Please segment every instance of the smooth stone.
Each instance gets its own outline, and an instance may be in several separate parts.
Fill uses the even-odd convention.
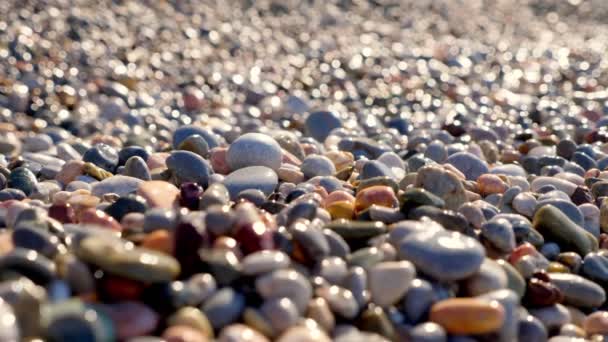
[[[126,197],[121,197],[104,209],[105,213],[113,217],[116,221],[120,222],[127,214],[136,212],[143,213],[147,210],[147,206],[145,201],[143,197],[130,195]]]
[[[58,237],[54,236],[46,230],[46,225],[35,221],[23,220],[17,224],[11,236],[12,240],[14,246],[27,249],[34,250],[51,259],[59,252],[59,250],[64,248],[61,243]]]
[[[143,147],[137,146],[128,146],[121,149],[118,154],[119,154],[119,161],[118,165],[125,165],[128,160],[133,157],[136,156],[140,157],[142,160],[147,161],[150,155]]]
[[[505,313],[505,318],[502,327],[498,330],[496,341],[506,342],[515,341],[517,337],[518,333],[519,296],[514,291],[506,289],[502,289],[482,294],[479,298],[490,300],[495,300],[501,304]]]
[[[497,165],[492,167],[489,172],[492,174],[512,176],[515,176],[526,177],[527,175],[526,171],[520,166],[515,164],[506,164],[502,165]]]
[[[282,151],[280,145],[271,137],[267,135],[259,133],[248,133],[239,137],[233,142],[228,149],[226,159],[231,170],[237,170],[254,166],[262,166],[267,167],[275,171],[281,166],[282,156]]]
[[[365,180],[363,179],[368,179],[378,177],[388,177],[392,179],[396,179],[396,177],[389,167],[379,161],[371,160],[364,163],[360,173],[360,179]]]
[[[533,308],[529,309],[529,313],[533,316],[537,318],[544,326],[548,330],[559,328],[565,324],[570,323],[571,319],[571,315],[567,308],[561,304],[555,304],[540,308]]]
[[[230,201],[230,194],[228,190],[224,184],[220,183],[213,183],[205,190],[199,200],[199,207],[202,209],[206,209],[214,205],[218,205],[220,206],[228,204]],[[235,194],[235,198],[242,190],[238,188],[234,190]],[[240,177],[245,177],[245,175],[241,175]]]
[[[350,254],[350,248],[344,238],[332,230],[328,229],[323,229],[323,233],[328,243],[330,250],[329,255],[338,257],[343,258]]]
[[[292,299],[298,308],[299,312],[303,313],[312,297],[312,288],[309,280],[301,274],[291,269],[281,269],[259,277],[255,280],[255,286],[257,291],[262,297],[266,299],[286,297]]]
[[[198,308],[185,306],[181,308],[168,318],[167,322],[169,326],[174,326],[178,325],[189,326],[197,330],[208,338],[212,338],[214,334],[211,324],[205,315]]]
[[[368,289],[368,279],[366,271],[363,267],[359,266],[353,266],[349,268],[348,273],[342,280],[342,286],[351,291],[357,302],[361,306],[363,306],[369,302],[371,295]]]
[[[276,173],[271,169],[264,166],[252,166],[239,169],[231,173],[225,178],[223,183],[229,192],[232,199],[236,198],[241,191],[249,189],[257,189],[262,191],[267,197],[274,191],[278,184],[278,178]]]
[[[435,140],[429,144],[424,152],[424,156],[438,163],[444,163],[448,156],[448,153],[445,144],[439,140]]]
[[[595,237],[573,222],[563,213],[557,208],[551,205],[545,205],[536,211],[533,221],[533,227],[537,230],[547,239],[557,242],[565,251],[572,250],[584,255],[598,249],[598,243]]]
[[[433,305],[430,311],[429,320],[442,326],[448,333],[464,335],[473,334],[480,334],[494,332],[501,328],[504,323],[505,317],[505,313],[503,307],[498,301],[493,301],[474,298],[450,298],[438,302]]]
[[[564,192],[569,196],[573,194],[576,189],[576,185],[566,180],[561,179],[552,177],[541,176],[535,178],[531,183],[531,189],[533,192],[537,192],[543,187],[548,185],[552,185],[557,189]]]
[[[209,162],[193,152],[179,150],[171,152],[170,156],[166,160],[166,165],[176,179],[178,185],[185,182],[192,182],[197,183],[203,187],[207,187],[210,175],[214,173]]]
[[[519,298],[523,297],[526,289],[526,282],[520,273],[509,263],[504,260],[497,260],[497,262],[503,269],[507,278],[507,287],[516,293]]]
[[[91,163],[109,172],[114,172],[114,171],[118,165],[119,160],[119,156],[117,151],[112,147],[105,144],[101,143],[94,146],[89,149],[83,154],[82,161]]]
[[[13,309],[9,303],[4,300],[0,298],[0,317],[2,317],[2,320],[0,320],[0,341],[12,342],[13,341],[19,341],[21,336],[20,330],[18,325],[17,318]],[[24,332],[25,335],[29,332]]]
[[[440,225],[430,222],[427,226],[427,231],[417,231],[410,234],[400,241],[398,246],[401,257],[414,263],[418,269],[438,280],[445,281],[450,281],[464,279],[476,272],[481,265],[484,259],[485,253],[484,249],[478,241],[472,238],[468,237],[456,232],[451,232],[444,230]]]
[[[588,308],[597,307],[603,304],[606,299],[606,294],[603,288],[597,284],[585,278],[575,274],[561,273],[549,273],[550,281],[561,291],[564,296],[564,304],[569,304],[576,307]]]
[[[215,279],[211,274],[205,273],[198,273],[183,281],[175,281],[170,284],[169,295],[171,298],[172,303],[174,303],[175,307],[192,306],[197,306],[204,302],[208,298],[217,291],[217,283]]]
[[[332,161],[328,158],[324,156],[318,155],[310,155],[305,158],[300,166],[300,168],[306,178],[308,179],[319,176],[331,176],[335,174],[336,170],[334,165]]]
[[[285,331],[282,335],[278,337],[277,342],[313,342],[311,341],[320,342],[328,342],[332,341],[327,334],[326,334],[319,329],[315,327],[295,326]]]
[[[522,192],[515,196],[512,202],[512,206],[515,211],[527,217],[532,217],[537,207],[537,201],[533,194],[529,192]]]
[[[42,254],[30,249],[15,247],[9,252],[1,256],[0,257],[0,272],[15,272],[28,278],[37,284],[43,285],[47,284],[56,277],[57,269],[55,263]]]
[[[432,286],[427,280],[421,279],[414,279],[411,284],[404,297],[401,306],[403,312],[411,323],[418,323],[426,319],[431,306],[439,299]]]
[[[333,312],[347,319],[353,319],[359,311],[359,306],[351,291],[335,285],[327,287],[322,287],[316,290],[316,295],[326,300]]]
[[[542,322],[532,315],[528,315],[520,318],[518,324],[518,330],[517,341],[543,342],[547,342],[548,336],[547,330]]]
[[[173,208],[180,193],[179,189],[172,184],[164,181],[155,180],[151,181],[144,181],[139,184],[137,188],[137,194],[143,198],[144,198],[148,206],[154,208],[160,208],[169,209]]]
[[[477,272],[464,281],[463,288],[470,296],[478,296],[490,292],[506,288],[508,280],[504,270],[498,263],[491,259],[486,258]]]
[[[246,325],[242,324],[232,324],[223,328],[216,342],[270,342],[267,338],[259,332]]]
[[[439,325],[435,323],[431,322],[425,322],[427,323],[422,323],[415,326],[409,331],[409,337],[408,341],[413,342],[447,342],[447,335],[445,330]]]
[[[318,261],[329,255],[329,245],[321,230],[316,227],[306,224],[301,221],[299,221],[292,226],[290,230],[293,236],[293,240],[304,254],[306,259],[314,261]]]
[[[342,282],[348,274],[348,269],[345,260],[339,257],[330,257],[325,258],[318,263],[317,269],[318,269],[317,273],[327,281],[331,284],[341,284]]]
[[[109,310],[110,316],[114,324],[116,331],[117,338],[122,339],[126,339],[151,333],[156,327],[159,321],[159,315],[146,305],[140,302],[130,301],[106,305]]]
[[[608,286],[608,254],[603,249],[598,252],[593,252],[588,254],[584,257],[584,261],[581,268],[581,274],[595,282],[596,282],[605,287]]]
[[[390,170],[394,176],[395,180],[401,180],[405,176],[406,172],[406,167],[404,162],[399,155],[394,152],[385,152],[376,160],[387,166]]]
[[[335,318],[326,300],[322,298],[318,297],[311,300],[308,306],[307,311],[307,317],[308,317],[316,321],[317,324],[324,330],[328,332],[334,331],[335,323]]]
[[[3,281],[0,285],[0,306],[10,305],[16,317],[16,322],[19,328],[20,334],[22,338],[33,337],[40,334],[41,322],[41,309],[47,301],[47,294],[45,288],[37,285],[27,278],[21,277],[14,280],[9,280]],[[4,337],[3,333],[7,328],[7,333],[12,332],[9,324],[0,331],[0,338]],[[3,341],[16,341],[20,339],[8,339]]]
[[[369,287],[372,301],[380,306],[385,307],[389,306],[395,303],[404,296],[410,286],[412,281],[415,277],[416,271],[413,265],[407,261],[389,261],[382,262],[369,269],[368,274]]]
[[[7,182],[6,186],[9,188],[12,188],[20,190],[27,196],[31,195],[35,191],[37,183],[38,183],[36,177],[33,172],[28,169],[24,167],[19,167],[14,169],[13,169],[7,178]]]
[[[423,188],[429,192],[443,199],[447,209],[456,210],[464,203],[467,202],[467,198],[465,190],[460,180],[452,173],[448,172],[443,169],[436,166],[425,166],[418,170],[414,186]]]
[[[190,326],[186,325],[175,325],[168,328],[163,332],[161,341],[172,342],[207,342],[211,340],[201,332],[194,328]]]
[[[183,141],[190,136],[195,135],[199,135],[204,138],[210,149],[218,146],[222,143],[220,137],[215,134],[209,129],[197,126],[191,125],[186,125],[180,127],[174,131],[173,136],[173,147],[177,149]]]
[[[208,299],[207,299],[202,307],[202,311],[203,311],[215,329],[219,329],[227,325],[236,321],[240,316],[245,307],[245,298],[241,293],[237,292],[230,287],[226,287],[217,291]]]
[[[105,194],[112,193],[122,197],[130,194],[136,192],[139,186],[143,181],[137,178],[130,177],[121,175],[115,175],[94,184],[91,189],[91,194],[98,197],[101,197]]]
[[[553,199],[545,199],[547,200],[542,200],[538,202],[536,211],[540,208],[545,205],[551,205],[555,207],[561,211],[572,221],[579,226],[584,226],[584,218],[582,213],[577,206],[568,200],[568,201],[557,199],[551,200]]]
[[[174,258],[163,253],[142,248],[128,248],[123,241],[112,238],[97,236],[92,236],[83,239],[79,244],[77,255],[83,260],[98,266],[107,272],[127,278],[144,282],[166,282],[174,279],[180,273],[180,266]]]
[[[604,335],[608,335],[608,312],[604,311],[597,311],[592,313],[585,318],[583,327],[585,332],[589,335],[595,335],[593,334]]]
[[[516,246],[515,234],[512,225],[505,219],[497,219],[495,220],[491,220],[485,223],[481,227],[481,236],[485,239],[495,248],[502,253],[510,253]]]
[[[128,176],[144,180],[145,181],[151,180],[151,176],[150,171],[145,161],[139,156],[131,156],[126,162],[124,166],[123,175]]]
[[[463,173],[468,180],[475,180],[481,175],[489,172],[488,166],[486,163],[474,155],[470,153],[466,152],[459,152],[449,156],[446,161],[446,163],[451,164]]]
[[[72,299],[67,301],[63,301],[46,306],[43,310],[43,316],[42,320],[45,340],[50,341],[111,341],[116,339],[116,335],[114,325],[111,319],[102,307],[95,308],[85,304],[78,299]]]
[[[206,140],[201,136],[195,134],[188,137],[182,141],[178,147],[179,150],[184,150],[192,152],[197,154],[204,158],[208,158],[210,149],[208,144]]]
[[[324,142],[331,132],[333,130],[337,128],[342,127],[342,122],[337,113],[329,111],[317,111],[309,114],[305,121],[305,127],[307,134],[314,138],[316,140],[320,142]]]
[[[216,248],[212,249],[199,249],[199,255],[204,267],[209,273],[213,275],[219,285],[227,285],[238,279],[241,275],[241,266],[237,257],[233,251],[226,249],[221,249]],[[176,247],[179,248],[179,246],[176,242]]]
[[[82,157],[80,153],[73,147],[67,143],[62,142],[56,145],[56,155],[58,158],[63,160],[67,162],[80,159]]]
[[[446,230],[462,232],[467,230],[469,225],[463,214],[450,210],[443,210],[433,206],[422,205],[408,212],[408,219],[413,220],[418,220],[423,217],[427,217],[443,226]]]
[[[249,275],[257,275],[270,272],[288,267],[290,263],[290,257],[281,251],[271,251],[265,250],[250,254],[242,260],[242,265],[243,273]]]
[[[275,334],[279,334],[297,323],[300,317],[299,311],[293,302],[288,298],[277,298],[268,300],[260,307],[260,311],[267,320],[275,333]]]

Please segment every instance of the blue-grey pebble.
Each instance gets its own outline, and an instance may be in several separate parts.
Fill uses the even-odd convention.
[[[176,179],[179,184],[186,182],[195,182],[204,187],[207,187],[209,176],[214,172],[209,162],[193,152],[177,150],[172,152],[166,160],[166,165]]]
[[[122,174],[128,176],[144,180],[151,180],[151,176],[150,171],[146,163],[142,157],[135,155],[127,160],[125,164],[123,169]]]
[[[202,310],[205,314],[214,328],[219,329],[239,319],[240,316],[245,307],[245,299],[244,295],[229,287],[226,287],[219,290],[206,300],[202,307]]]
[[[300,168],[304,175],[307,179],[312,178],[318,176],[329,176],[334,175],[336,171],[335,166],[332,161],[328,158],[324,156],[320,155],[308,155],[302,162]]]
[[[452,165],[462,172],[465,176],[467,180],[477,180],[478,177],[484,173],[488,173],[489,169],[487,163],[483,161],[476,156],[470,153],[466,152],[459,152],[449,156],[446,162]]]
[[[305,125],[306,130],[307,134],[311,136],[315,139],[320,142],[324,142],[331,132],[333,130],[337,128],[342,127],[342,121],[339,117],[338,114],[330,111],[318,111],[312,113],[306,118]]]
[[[229,146],[226,157],[227,162],[231,170],[236,170],[252,166],[264,166],[276,171],[281,166],[282,158],[282,151],[280,145],[271,137],[267,135],[259,133],[248,133],[239,137]]]
[[[361,180],[377,177],[389,177],[395,180],[395,176],[388,166],[376,160],[371,160],[366,162],[365,162],[361,170],[360,177]]]
[[[174,131],[173,136],[173,147],[176,148],[180,145],[183,140],[192,135],[199,135],[203,137],[207,143],[210,149],[221,145],[222,141],[221,137],[214,133],[210,130],[197,126],[191,125],[187,125],[179,128]]]
[[[234,171],[225,178],[223,183],[229,192],[231,199],[235,199],[240,192],[247,189],[257,189],[262,191],[267,196],[271,194],[274,191],[278,184],[278,176],[272,169],[262,166],[251,166]]]
[[[103,169],[109,172],[113,173],[115,169],[118,165],[119,159],[118,153],[116,149],[106,144],[100,143],[92,147],[85,152],[82,159],[85,162],[90,162]]]

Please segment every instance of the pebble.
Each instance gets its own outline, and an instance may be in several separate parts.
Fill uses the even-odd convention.
[[[320,142],[324,142],[331,132],[333,130],[342,126],[342,123],[339,117],[336,113],[329,111],[316,111],[318,112],[313,112],[307,116],[305,123],[306,130],[309,135],[315,139]]]
[[[540,208],[535,214],[533,222],[534,228],[540,232],[547,238],[549,238],[563,246],[580,254],[584,255],[597,249],[598,243],[595,237],[573,222],[564,214],[555,207],[551,205],[547,205]]]
[[[147,181],[151,180],[150,172],[146,163],[140,156],[131,156],[126,162],[124,166],[125,167],[123,173],[126,176],[137,178],[142,180]]]
[[[261,166],[269,168],[275,171],[281,166],[282,156],[282,151],[280,146],[272,137],[258,133],[248,133],[239,137],[232,143],[228,149],[226,157],[227,162],[231,170],[238,170],[249,167],[257,166]]]
[[[434,322],[440,325],[450,334],[459,334],[463,335],[470,334],[482,334],[496,331],[503,325],[505,318],[505,313],[503,307],[498,302],[472,298],[452,298],[437,302],[432,307],[430,311],[430,321]]]
[[[565,273],[548,273],[552,283],[561,291],[564,296],[564,303],[577,307],[585,308],[598,307],[606,300],[606,294],[603,288],[597,284],[578,275]]]
[[[185,182],[192,182],[197,183],[205,187],[208,185],[210,175],[213,173],[211,166],[207,161],[197,154],[193,153],[194,152],[180,150],[172,152],[170,156],[166,160],[167,169],[170,170],[175,178],[177,184],[181,184]]]
[[[227,287],[228,288],[223,288],[214,293],[209,299],[207,299],[202,307],[202,310],[205,314],[214,328],[215,329],[219,329],[237,320],[241,314],[245,307],[245,299],[243,295],[235,291],[231,288]]]
[[[263,192],[267,196],[271,194],[274,191],[278,184],[278,178],[276,173],[270,168],[263,166],[251,166],[236,170],[231,173],[224,179],[223,183],[230,194],[230,198],[236,198],[241,191],[251,189],[257,189]]]
[[[142,180],[137,178],[126,176],[120,175],[116,175],[105,179],[92,185],[91,190],[91,194],[95,196],[100,197],[104,195],[109,193],[116,194],[119,196],[126,196],[132,193],[135,193],[142,182]]]
[[[319,176],[330,176],[336,174],[336,169],[332,161],[328,158],[324,156],[316,155],[310,155],[305,158],[300,166],[300,168],[305,178],[308,179]]]
[[[464,174],[467,180],[476,180],[483,174],[488,173],[489,169],[487,164],[476,156],[470,153],[466,152],[459,152],[449,156],[446,161]]]
[[[456,175],[435,166],[426,166],[418,170],[414,186],[416,187],[420,187],[444,200],[446,205],[446,208],[454,210],[458,209],[463,203],[467,202],[467,198],[465,190],[460,180]]]
[[[173,208],[180,192],[178,188],[168,182],[162,181],[144,181],[139,184],[137,188],[137,194],[144,199],[149,207],[169,209]]]
[[[456,232],[450,232],[445,230],[437,224],[430,224],[427,231],[414,232],[399,242],[398,246],[399,254],[405,259],[410,261],[415,264],[418,269],[438,280],[445,281],[464,279],[477,271],[483,262],[485,253],[483,248],[476,240]]]
[[[113,172],[118,165],[119,159],[118,152],[112,147],[106,144],[97,144],[89,149],[83,154],[82,161],[85,162],[89,162],[109,172]]]
[[[403,297],[409,288],[412,281],[415,277],[415,268],[409,261],[388,261],[377,264],[369,270],[368,274],[369,288],[372,301],[380,306],[386,307],[395,303]]]

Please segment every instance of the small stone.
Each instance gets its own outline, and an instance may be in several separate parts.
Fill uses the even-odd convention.
[[[385,307],[392,305],[402,298],[409,288],[411,283],[415,276],[415,268],[409,261],[396,261],[394,262],[384,262],[377,264],[369,270],[368,275],[370,292],[372,301],[379,305]]]
[[[156,181],[146,181],[139,184],[137,188],[137,194],[146,200],[147,205],[154,208],[164,208],[168,209],[173,208],[176,203],[177,198],[180,192],[178,188],[168,182],[155,180]]]
[[[271,299],[267,301],[261,306],[260,311],[268,321],[275,333],[279,334],[295,324],[300,317],[298,310],[294,303],[288,298],[277,298],[275,299]]]
[[[278,178],[276,173],[272,169],[262,166],[252,166],[239,169],[229,174],[225,179],[223,183],[228,190],[232,199],[235,199],[241,191],[249,189],[257,189],[262,191],[267,197],[274,191],[278,184]]]
[[[270,342],[267,338],[259,332],[246,325],[242,324],[231,324],[222,329],[217,341],[220,342]]]
[[[551,205],[547,205],[540,208],[535,214],[533,222],[534,228],[540,232],[547,238],[558,243],[567,250],[572,250],[584,255],[598,249],[598,242],[593,236],[582,228],[578,226],[573,222],[564,214],[555,207]]]
[[[492,301],[473,298],[451,298],[435,303],[432,307],[430,313],[429,320],[442,326],[449,334],[482,334],[496,331],[504,324],[505,314],[503,307],[496,301]]]
[[[289,266],[290,262],[289,256],[282,252],[278,251],[272,251],[264,250],[249,255],[243,259],[242,263],[243,273],[250,275],[257,275],[274,271],[280,269],[286,268]]]
[[[510,253],[516,246],[515,236],[511,223],[505,219],[494,219],[496,220],[491,220],[485,223],[481,226],[481,236],[485,239],[495,248],[502,253]]]
[[[146,163],[140,156],[132,156],[126,161],[125,166],[123,173],[124,175],[144,180],[145,181],[149,181],[151,178],[150,172]]]
[[[290,269],[282,269],[257,278],[255,282],[256,289],[259,294],[266,299],[286,297],[292,299],[301,313],[305,310],[312,296],[312,290],[310,282],[302,274]]]
[[[94,184],[91,189],[91,194],[98,197],[101,197],[105,194],[111,193],[116,194],[120,196],[127,196],[127,195],[135,192],[142,181],[142,180],[136,178],[125,176],[120,175],[116,175],[111,177]]]
[[[307,133],[315,139],[320,142],[324,142],[331,132],[333,130],[342,126],[341,120],[337,114],[333,112],[327,111],[319,111],[311,113],[306,119],[305,125]]]
[[[425,322],[427,323],[422,323],[415,326],[409,331],[409,341],[414,342],[443,342],[447,341],[447,335],[445,330],[439,325],[435,323],[431,322]]]
[[[206,342],[210,341],[207,336],[206,336],[198,330],[187,325],[175,325],[168,328],[163,332],[162,337],[162,341],[173,342]]]
[[[359,310],[359,306],[351,291],[334,285],[335,286],[325,287],[317,289],[316,295],[326,300],[333,312],[347,319],[353,319],[357,314]]]
[[[180,151],[173,151],[170,156],[165,160],[168,168],[176,179],[176,183],[179,184],[186,182],[194,182],[199,184],[205,188],[208,184],[210,175],[213,173],[213,170],[208,162],[200,156],[192,152],[178,150]]]
[[[358,192],[355,201],[355,211],[360,212],[368,208],[372,205],[376,205],[395,208],[398,207],[399,203],[392,188],[388,187],[389,186],[376,185],[364,189]]]
[[[167,319],[168,325],[173,326],[188,326],[195,329],[202,334],[208,338],[213,338],[214,333],[211,324],[205,315],[198,309],[194,307],[189,307],[187,306],[180,309]]]
[[[140,302],[122,302],[109,305],[107,307],[116,330],[117,337],[120,339],[126,339],[151,333],[157,326],[159,319],[159,315],[150,308]]]
[[[296,326],[289,329],[282,334],[276,341],[279,342],[288,342],[299,341],[303,342],[306,341],[325,342],[329,342],[332,340],[325,333],[315,327]]]
[[[198,135],[204,138],[210,148],[217,147],[221,143],[219,137],[210,130],[206,129],[202,127],[191,125],[186,125],[178,128],[173,134],[173,147],[177,149],[183,141],[190,136],[194,135]]]
[[[82,158],[83,162],[89,162],[109,172],[114,172],[114,171],[118,165],[119,159],[118,152],[112,147],[108,145],[100,143],[92,147],[85,152]]]
[[[260,133],[247,133],[236,139],[230,146],[227,152],[227,161],[231,170],[237,170],[248,167],[257,166],[262,166],[267,167],[275,171],[281,166],[282,152],[280,145],[271,137]]]
[[[182,150],[189,151],[195,153],[204,158],[207,158],[209,155],[209,146],[206,140],[200,135],[195,134],[189,136],[181,142],[177,149]]]
[[[467,197],[463,186],[460,180],[453,174],[435,166],[425,166],[418,170],[414,186],[417,187],[421,187],[444,200],[448,209],[457,210],[463,203],[467,202]]]
[[[597,311],[587,316],[585,320],[583,327],[585,331],[588,335],[592,335],[596,334],[601,335],[608,335],[608,312],[604,311]]]
[[[549,273],[550,280],[564,294],[564,303],[577,307],[586,308],[598,307],[603,304],[606,299],[606,295],[604,289],[599,285],[576,274],[556,273]]]
[[[204,312],[214,328],[219,329],[237,320],[240,316],[245,307],[245,299],[243,295],[235,291],[229,286],[218,291],[209,298],[202,307],[202,311]]]
[[[300,168],[306,178],[309,179],[318,176],[330,176],[336,173],[336,169],[334,165],[330,159],[324,156],[318,155],[310,155],[305,158],[300,166]]]
[[[487,164],[474,155],[470,153],[466,152],[459,152],[449,156],[445,163],[451,164],[463,173],[468,180],[475,180],[484,173],[488,173],[489,170]]]

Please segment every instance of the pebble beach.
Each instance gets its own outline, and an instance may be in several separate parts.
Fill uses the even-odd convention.
[[[322,1],[212,0],[0,0],[0,341],[155,342],[385,342],[599,342],[608,341],[608,14],[606,0],[328,0]]]

